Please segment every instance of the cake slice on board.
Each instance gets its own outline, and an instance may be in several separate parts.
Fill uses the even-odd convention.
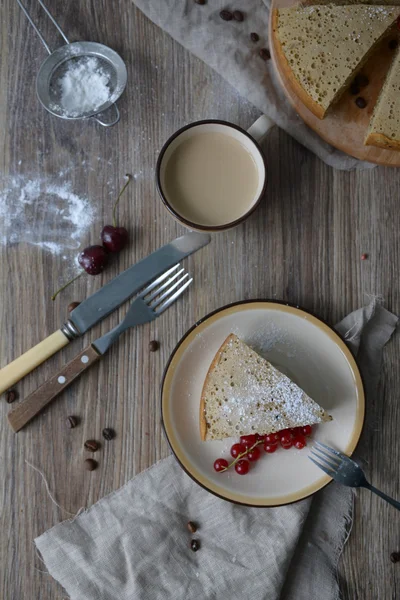
[[[352,4],[347,6],[330,4],[308,6],[298,5],[290,8],[274,9],[272,16],[272,25],[276,40],[275,51],[296,94],[312,113],[322,120],[327,111],[338,99],[367,60],[376,45],[390,30],[400,13],[400,7],[392,5],[380,5]]]
[[[395,150],[400,150],[400,51],[397,51],[384,84],[377,102],[374,109],[365,140],[365,144]]]
[[[202,392],[200,407],[200,431],[202,440],[218,440],[241,435],[274,433],[283,429],[314,424],[332,420],[327,412],[313,400],[296,384],[232,333],[223,343],[213,360],[206,377]]]

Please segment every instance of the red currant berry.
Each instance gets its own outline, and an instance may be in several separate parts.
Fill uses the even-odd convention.
[[[246,449],[252,446],[256,443],[256,435],[250,434],[252,435],[245,435],[240,437],[240,442]]]
[[[290,433],[289,433],[282,436],[281,435],[280,442],[282,446],[290,445],[289,446],[289,448],[292,444],[292,437]]]
[[[300,434],[299,434],[294,438],[293,443],[293,444],[298,450],[303,449],[306,445],[306,439],[304,435]]]
[[[260,457],[261,456],[261,452],[258,446],[256,446],[253,450],[246,455],[246,457],[249,461],[253,462],[257,461]]]
[[[257,434],[259,433],[255,434],[256,436],[256,441],[264,441],[265,439],[265,434]]]
[[[235,469],[238,474],[243,475],[247,474],[250,466],[248,461],[242,459],[237,462],[235,466]]]
[[[231,452],[230,450],[231,455],[233,458],[237,458],[240,454],[242,454],[246,452],[246,447],[239,443],[235,443],[231,448]]]
[[[273,444],[273,445],[265,443],[264,445],[264,449],[266,453],[272,453],[276,451],[278,447],[278,445],[277,444]]]
[[[311,425],[307,425],[301,428],[302,431],[301,432],[303,435],[308,437],[311,436],[312,432],[312,428]]]
[[[214,463],[214,470],[218,472],[225,470],[228,466],[228,462],[227,460],[223,458],[218,458]]]
[[[297,434],[302,433],[303,428],[301,427],[297,427],[293,428],[290,428],[291,435],[295,437]]]
[[[287,438],[284,438],[285,441],[283,442],[281,439],[281,445],[284,449],[288,449],[292,447],[293,444],[292,439],[288,440]]]
[[[267,434],[269,435],[265,436],[265,443],[271,445],[277,445],[279,440],[280,439],[278,434],[277,433],[273,433],[271,434]]]
[[[284,429],[278,432],[279,439],[283,439],[281,438],[285,436],[290,436],[291,438],[291,433],[290,429]]]

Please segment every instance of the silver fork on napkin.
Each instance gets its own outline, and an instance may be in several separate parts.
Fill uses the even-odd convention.
[[[124,319],[113,329],[92,343],[66,365],[54,376],[48,380],[34,392],[19,404],[15,409],[8,413],[8,420],[15,433],[21,429],[80,375],[103,356],[114,342],[118,340],[122,333],[131,328],[152,321],[158,317],[177,300],[180,296],[189,286],[193,280],[178,263],[159,277],[144,289],[132,303]]]
[[[368,482],[362,469],[356,462],[344,454],[322,443],[317,441],[311,450],[312,456],[309,457],[311,461],[337,482],[350,487],[363,487],[368,489],[382,498],[400,511],[400,503],[385,494],[373,486]]]

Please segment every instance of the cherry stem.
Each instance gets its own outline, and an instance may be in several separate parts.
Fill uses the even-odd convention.
[[[223,469],[221,469],[220,473],[224,472],[235,465],[238,461],[244,457],[249,453],[257,446],[263,443],[265,441],[263,440],[257,440],[251,447],[247,448],[244,452],[240,454],[230,463],[229,463],[227,467]]]
[[[120,199],[125,190],[130,183],[132,179],[132,177],[129,173],[124,176],[128,178],[128,179],[120,191],[118,196],[115,202],[112,213],[113,223],[113,227],[116,227],[116,218],[115,213]]]
[[[75,277],[71,280],[69,281],[56,292],[51,298],[51,299],[53,302],[58,295],[58,294],[65,289],[72,283],[80,277],[85,272],[83,271],[80,273]]]

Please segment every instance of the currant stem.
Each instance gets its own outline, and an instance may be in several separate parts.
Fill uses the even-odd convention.
[[[132,177],[129,173],[124,176],[128,178],[128,179],[120,191],[116,201],[115,202],[112,213],[113,223],[113,227],[116,227],[116,218],[115,213],[120,199],[125,190],[130,183],[132,179]]]
[[[56,300],[55,299],[61,291],[62,291],[81,276],[82,275],[84,271],[83,271],[76,276],[76,277],[69,281],[56,292],[51,298],[52,301]]]
[[[263,443],[263,440],[258,440],[257,442],[250,447],[244,452],[240,454],[229,464],[228,463],[228,467],[221,469],[220,473],[224,472],[233,466],[241,459],[247,455],[249,453],[257,446]]]

